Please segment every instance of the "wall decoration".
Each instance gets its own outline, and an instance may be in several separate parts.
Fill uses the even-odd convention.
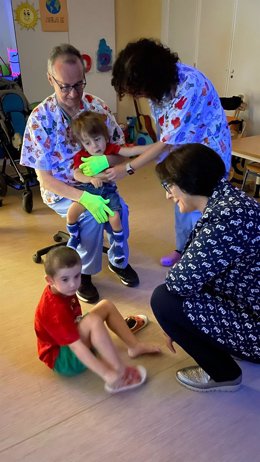
[[[42,31],[47,32],[68,32],[68,23],[67,0],[39,0],[39,4],[41,17],[41,23]]]
[[[112,49],[107,45],[106,40],[103,38],[99,40],[99,45],[97,53],[97,70],[101,72],[106,72],[111,70],[112,68]]]
[[[91,70],[92,64],[92,60],[90,56],[86,54],[83,54],[81,55],[83,60],[84,66],[84,70],[85,74],[89,72]]]
[[[23,2],[17,6],[14,12],[15,12],[15,21],[20,25],[22,29],[34,29],[38,22],[39,18],[38,10],[35,9],[34,4],[30,4],[29,2]]]
[[[20,74],[20,67],[18,51],[17,49],[11,49],[9,48],[7,49],[8,53],[8,58],[10,66],[11,72],[12,77],[18,77]]]

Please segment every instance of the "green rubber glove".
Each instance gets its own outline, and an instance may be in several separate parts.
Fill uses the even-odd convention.
[[[106,155],[101,155],[103,156],[92,156],[88,158],[81,157],[82,163],[79,167],[82,171],[83,174],[87,176],[93,176],[101,172],[110,166],[109,165]]]
[[[108,215],[113,216],[114,216],[114,212],[106,205],[111,201],[109,199],[105,199],[98,195],[94,195],[84,191],[80,198],[78,202],[90,212],[98,223],[104,223],[108,221]]]

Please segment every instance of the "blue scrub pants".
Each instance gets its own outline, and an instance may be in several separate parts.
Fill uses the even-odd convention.
[[[175,224],[176,246],[176,250],[182,252],[185,246],[187,240],[190,234],[196,223],[201,216],[201,212],[196,210],[192,212],[186,213],[181,213],[177,204],[175,206]]]
[[[202,216],[201,212],[197,210],[192,212],[186,213],[181,213],[177,204],[175,206],[175,226],[176,246],[176,250],[182,252],[185,246],[187,240],[190,234],[198,220]],[[226,178],[228,178],[229,173],[229,169],[227,169]],[[227,164],[230,165],[230,157]]]

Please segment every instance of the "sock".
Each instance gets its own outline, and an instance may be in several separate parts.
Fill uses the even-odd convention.
[[[123,231],[122,230],[120,231],[113,231],[113,235],[115,242],[116,247],[117,245],[121,247],[123,247],[123,243],[124,239]]]
[[[124,237],[122,229],[121,231],[117,232],[113,231],[114,243],[114,259],[115,263],[123,263],[125,259],[125,257],[123,247]]]
[[[67,224],[67,229],[70,235],[70,237],[68,241],[67,246],[72,248],[76,249],[78,245],[80,242],[80,228],[78,223],[77,222],[73,224]]]

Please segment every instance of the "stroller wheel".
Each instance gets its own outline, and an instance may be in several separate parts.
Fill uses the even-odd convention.
[[[3,175],[1,173],[0,175],[0,196],[4,197],[5,195],[6,197],[7,189],[7,184],[5,179]]]
[[[32,191],[30,190],[28,191],[24,191],[23,193],[22,204],[23,210],[27,212],[27,213],[31,213],[31,212],[33,208],[33,198]]]

